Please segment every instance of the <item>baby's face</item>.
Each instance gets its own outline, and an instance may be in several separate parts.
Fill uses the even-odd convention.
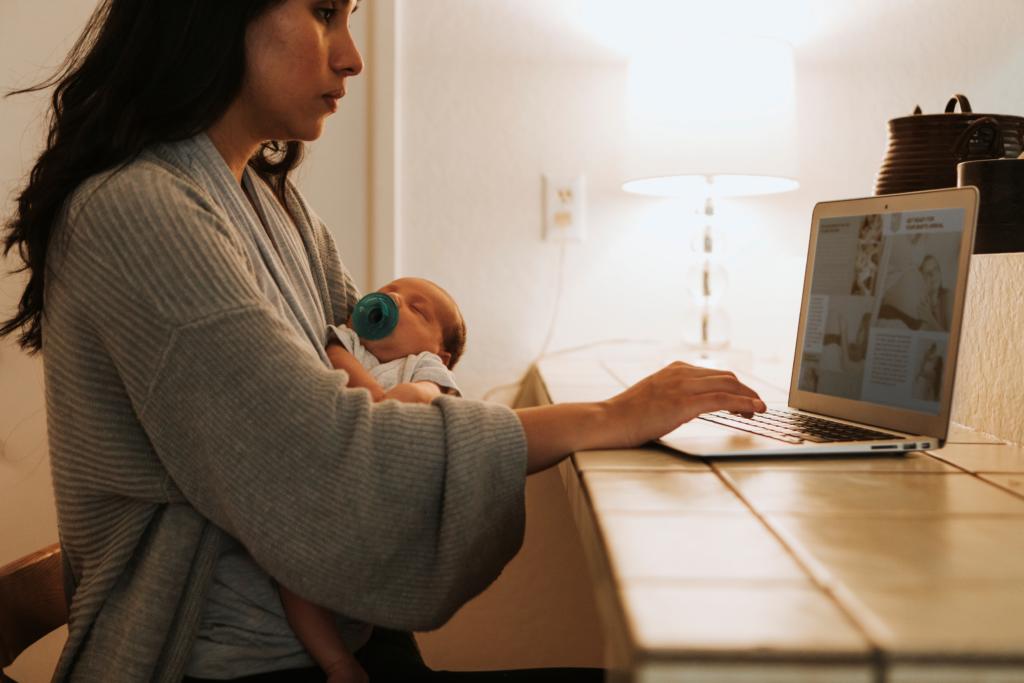
[[[363,345],[382,363],[427,351],[437,354],[447,364],[450,354],[444,350],[443,340],[444,330],[448,329],[457,321],[459,314],[455,304],[445,292],[431,282],[420,278],[399,278],[376,291],[391,297],[399,309],[398,324],[389,336],[378,340],[362,340]]]

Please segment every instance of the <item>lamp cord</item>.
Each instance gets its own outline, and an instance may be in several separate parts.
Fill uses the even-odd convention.
[[[535,365],[542,359],[611,344],[636,343],[662,343],[655,339],[641,339],[621,338],[607,339],[564,348],[549,352],[548,349],[553,338],[557,323],[564,286],[565,270],[566,242],[562,240],[558,261],[555,297],[547,333],[540,350],[530,362],[528,367]],[[526,374],[515,382],[507,383],[493,387],[486,391],[481,400],[486,401],[496,393],[502,390],[521,386]]]
[[[533,365],[543,358],[551,342],[556,326],[564,285],[564,275],[566,248],[566,241],[562,240],[559,247],[559,254],[556,278],[556,285],[554,302],[546,336],[540,350],[530,362],[528,367]],[[517,381],[493,387],[484,393],[482,400],[486,401],[497,392],[504,389],[521,386],[523,379]]]
[[[532,365],[543,358],[549,347],[555,331],[564,287],[565,256],[566,254],[566,242],[564,239],[560,245],[557,272],[557,279],[554,302],[548,328],[547,334],[540,350],[531,363]]]

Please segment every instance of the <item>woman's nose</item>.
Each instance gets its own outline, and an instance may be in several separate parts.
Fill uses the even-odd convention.
[[[363,69],[364,64],[359,50],[350,29],[346,28],[332,47],[330,54],[330,68],[336,73],[343,76],[357,76]]]

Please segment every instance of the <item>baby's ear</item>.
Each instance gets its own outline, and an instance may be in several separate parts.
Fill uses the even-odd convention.
[[[445,366],[448,367],[451,359],[451,353],[447,351],[442,351],[438,354]]]

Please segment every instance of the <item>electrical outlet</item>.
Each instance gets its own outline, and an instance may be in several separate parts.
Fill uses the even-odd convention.
[[[584,176],[580,175],[570,179],[554,179],[548,176],[543,176],[545,204],[544,209],[544,238],[549,241],[568,241],[583,242],[585,235],[585,216],[584,212],[585,188]]]

